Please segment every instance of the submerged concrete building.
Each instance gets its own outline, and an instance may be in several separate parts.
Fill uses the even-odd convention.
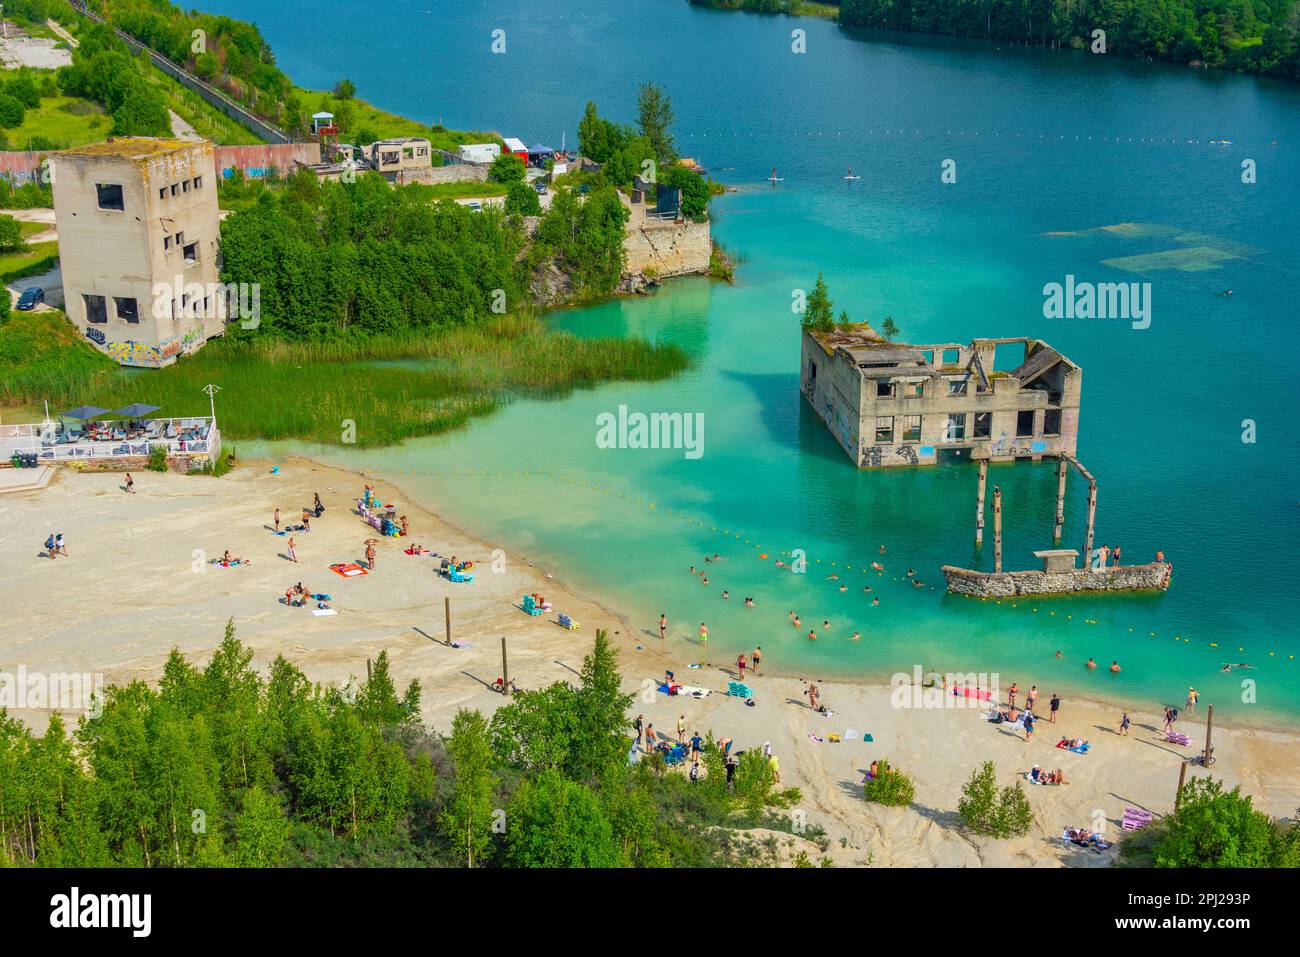
[[[207,142],[132,137],[111,139],[55,154],[52,186],[66,314],[89,341],[123,365],[157,367],[169,364],[225,331],[225,301],[218,286],[219,218],[213,144]]]
[[[899,344],[887,341],[863,323],[822,333],[805,330],[802,337],[801,392],[858,467],[908,466],[977,459],[1001,461],[1075,455],[1078,434],[1082,370],[1042,340],[1029,338],[975,339],[971,343]],[[1007,353],[1015,354],[1013,361],[999,363]],[[998,372],[999,364],[1012,367]]]

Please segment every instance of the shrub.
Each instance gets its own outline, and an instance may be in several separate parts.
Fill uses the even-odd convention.
[[[167,450],[165,446],[154,445],[150,449],[148,469],[152,471],[161,472],[167,471]]]
[[[7,128],[14,128],[22,125],[25,109],[21,101],[7,93],[0,93],[0,126]]]
[[[536,216],[541,214],[540,201],[535,189],[520,181],[509,183],[507,196],[505,202],[505,209],[508,214],[516,214],[526,216]]]
[[[887,761],[882,760],[877,763],[877,773],[873,779],[866,782],[864,786],[864,797],[868,802],[891,806],[908,806],[915,798],[915,788],[911,779],[904,773],[890,766]]]
[[[1023,790],[1018,782],[999,791],[996,782],[996,772],[993,763],[986,761],[976,770],[963,788],[958,810],[964,824],[975,833],[996,838],[1020,836],[1028,832],[1032,821],[1032,814]]]
[[[522,182],[525,178],[526,168],[523,160],[513,154],[503,153],[494,160],[489,168],[488,177],[490,181],[504,183]]]
[[[1265,814],[1253,808],[1251,796],[1241,795],[1239,787],[1227,793],[1219,780],[1198,777],[1187,782],[1182,789],[1178,808],[1163,821],[1151,848],[1154,865],[1158,867],[1296,867],[1300,862],[1300,827],[1274,822]]]

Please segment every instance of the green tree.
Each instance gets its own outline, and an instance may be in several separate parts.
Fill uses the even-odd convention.
[[[22,235],[21,223],[12,216],[0,214],[0,252],[19,252],[27,247]]]
[[[350,79],[343,78],[336,83],[333,90],[335,96],[342,100],[349,100],[354,98],[356,93],[356,86]]]
[[[617,666],[617,650],[609,640],[606,630],[597,629],[591,652],[584,659],[581,671],[581,681],[575,703],[575,735],[569,750],[569,777],[581,781],[595,780],[609,766],[622,762],[631,742],[627,710],[634,699],[633,695],[622,692],[620,675]]]
[[[280,802],[259,787],[253,787],[244,794],[242,807],[235,819],[234,830],[236,845],[233,861],[239,867],[278,867],[283,864],[289,839],[290,823],[285,817]]]
[[[976,770],[963,788],[958,810],[964,824],[974,833],[995,838],[1005,838],[1027,834],[1032,824],[1032,813],[1022,787],[1017,782],[998,791],[994,764],[986,761]]]
[[[896,323],[891,316],[887,316],[882,324],[881,331],[884,336],[887,340],[892,341],[899,335],[900,330]]]
[[[522,182],[525,178],[526,172],[526,165],[520,157],[510,153],[503,153],[494,159],[488,170],[488,179],[493,182],[504,183]]]
[[[675,163],[659,171],[659,185],[679,189],[682,193],[682,211],[685,216],[698,221],[707,215],[710,198],[709,188],[703,177],[693,170]]]
[[[22,102],[12,95],[7,93],[0,93],[0,126],[11,129],[21,125],[24,117],[24,107]]]
[[[1250,795],[1241,795],[1239,786],[1226,792],[1219,780],[1212,778],[1193,778],[1183,786],[1177,809],[1165,818],[1154,846],[1154,864],[1159,867],[1241,867],[1258,868],[1295,867],[1300,865],[1300,857],[1297,853],[1297,830],[1295,825],[1275,826],[1267,815],[1254,809]]]
[[[546,770],[532,780],[523,780],[509,805],[507,821],[507,859],[512,866],[527,867],[603,868],[617,866],[620,858],[611,825],[604,815],[598,798],[590,789],[565,778],[556,771]]]
[[[829,296],[828,289],[820,271],[813,290],[808,297],[805,305],[805,309],[802,319],[802,325],[804,329],[824,333],[834,329],[833,310],[833,303]]]
[[[452,796],[439,818],[440,827],[449,840],[455,852],[468,868],[482,863],[491,838],[493,822],[491,751],[485,720],[480,712],[461,709],[453,720],[452,734],[446,743],[453,760],[455,772]]]
[[[516,181],[509,184],[508,190],[505,202],[505,209],[508,214],[515,214],[525,216],[536,216],[541,214],[540,200],[534,188],[521,181]]]
[[[654,82],[640,84],[638,95],[638,125],[641,132],[651,144],[656,158],[661,168],[671,165],[677,159],[671,129],[676,119],[670,97]]]

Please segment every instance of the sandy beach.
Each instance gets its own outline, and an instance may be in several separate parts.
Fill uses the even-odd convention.
[[[827,833],[827,855],[840,865],[929,866],[1106,866],[1116,854],[1078,849],[1059,840],[1063,826],[1100,828],[1122,841],[1119,821],[1127,804],[1162,814],[1171,809],[1181,762],[1203,743],[1205,715],[1183,716],[1178,725],[1193,740],[1190,749],[1164,742],[1161,715],[1131,711],[1131,736],[1117,735],[1119,711],[1113,704],[1068,699],[1054,725],[1042,719],[1032,741],[986,721],[980,708],[895,707],[889,688],[795,674],[750,676],[755,706],[724,694],[735,662],[715,662],[676,643],[663,650],[652,621],[634,624],[500,544],[480,541],[411,501],[391,484],[292,457],[273,475],[270,462],[247,462],[222,479],[135,472],[135,494],[124,492],[122,474],[59,472],[46,489],[0,496],[7,606],[0,651],[0,672],[95,673],[107,683],[157,679],[173,646],[205,663],[230,617],[261,669],[282,654],[316,681],[340,684],[366,673],[366,660],[387,649],[398,686],[418,677],[423,689],[424,717],[436,729],[446,729],[460,707],[491,711],[506,700],[489,687],[501,673],[501,636],[507,637],[511,678],[523,689],[574,679],[596,628],[606,628],[619,648],[626,688],[637,695],[632,710],[674,737],[679,714],[693,731],[733,737],[736,750],[771,744],[780,761],[781,783],[803,792],[796,810]],[[1215,724],[1215,775],[1253,795],[1257,807],[1273,815],[1292,815],[1300,804],[1300,734]],[[958,829],[956,808],[962,784],[981,761],[994,760],[1002,785],[1035,765],[1065,771],[1068,786],[1025,786],[1036,822],[1030,836],[1008,841],[973,839]],[[343,579],[327,566],[361,560],[372,530],[355,512],[355,500],[366,482],[410,520],[409,538],[379,540],[374,573]],[[862,775],[874,758],[886,758],[916,780],[916,802],[900,810],[869,805],[862,800]],[[437,574],[438,559],[402,553],[409,543],[476,562],[474,584],[453,584]],[[287,560],[287,539],[269,530],[277,507],[285,524],[296,524],[317,492],[327,509],[307,533],[294,533],[298,563]],[[284,605],[284,593],[295,582],[332,597],[333,616]],[[668,697],[654,689],[667,668],[683,683],[711,691],[705,698]],[[554,604],[555,612],[532,618],[518,608],[522,594],[536,592]],[[65,534],[69,555],[51,561],[40,546],[56,530]],[[830,716],[807,708],[804,679],[817,681]],[[1054,748],[1062,735],[1089,738],[1092,748],[1085,756]],[[227,550],[252,562],[227,569],[208,564]],[[49,712],[19,708],[13,712],[40,731]],[[444,597],[451,598],[452,638],[462,647],[448,647],[444,638]],[[557,625],[561,610],[581,624],[574,633]],[[1040,683],[1042,713],[1051,691]]]

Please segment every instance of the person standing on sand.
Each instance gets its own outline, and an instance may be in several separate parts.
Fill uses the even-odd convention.
[[[281,518],[279,509],[276,507],[273,517],[274,529],[277,534],[280,530]]]
[[[314,493],[314,503],[313,508],[315,517],[320,518],[324,511],[324,507],[318,493]]]
[[[634,727],[636,734],[634,745],[641,746],[643,741],[644,719],[642,714],[639,713],[634,723]]]
[[[132,476],[128,471],[125,476],[125,492],[133,494],[134,492],[134,481]]]
[[[1122,714],[1119,731],[1118,733],[1122,736],[1129,736],[1130,718],[1125,710]]]
[[[661,641],[666,638],[666,630],[667,624],[666,613],[661,613],[659,621],[659,628]]]
[[[368,569],[371,571],[375,571],[376,552],[373,544],[367,544],[365,555]]]
[[[1028,711],[1032,711],[1036,702],[1038,695],[1036,685],[1032,686],[1027,696],[1025,708]]]
[[[819,693],[816,684],[811,682],[805,692],[809,700],[809,706],[814,710],[818,710],[819,700]]]
[[[287,544],[287,553],[288,559],[292,562],[297,563],[296,551],[295,546],[295,541],[293,537],[290,537]]]
[[[702,645],[707,644],[709,634],[707,626],[704,622],[701,622],[700,629],[700,642]]]
[[[645,733],[644,753],[649,754],[651,753],[656,744],[656,732],[654,731],[652,723],[647,723]]]
[[[737,662],[737,666],[739,673],[739,680],[743,682],[745,677],[745,670],[747,663],[746,655],[743,652],[738,655]]]
[[[761,646],[757,646],[751,655],[752,669],[755,677],[758,676],[762,658]]]
[[[1016,697],[1019,691],[1018,683],[1013,682],[1008,689],[1009,707],[1011,709],[1015,709]]]
[[[677,737],[679,743],[685,743],[685,736],[686,724],[684,714],[680,714],[677,723]]]
[[[1050,719],[1051,723],[1056,723],[1058,710],[1060,705],[1060,699],[1058,694],[1054,692],[1049,703]]]
[[[1027,743],[1031,740],[1033,733],[1035,720],[1032,712],[1026,711],[1024,715],[1023,722],[1026,734],[1025,741]]]
[[[777,758],[774,753],[771,753],[770,745],[765,745],[765,749],[768,753],[768,764],[772,771],[774,783],[779,784],[781,783],[779,772],[779,763]]]

